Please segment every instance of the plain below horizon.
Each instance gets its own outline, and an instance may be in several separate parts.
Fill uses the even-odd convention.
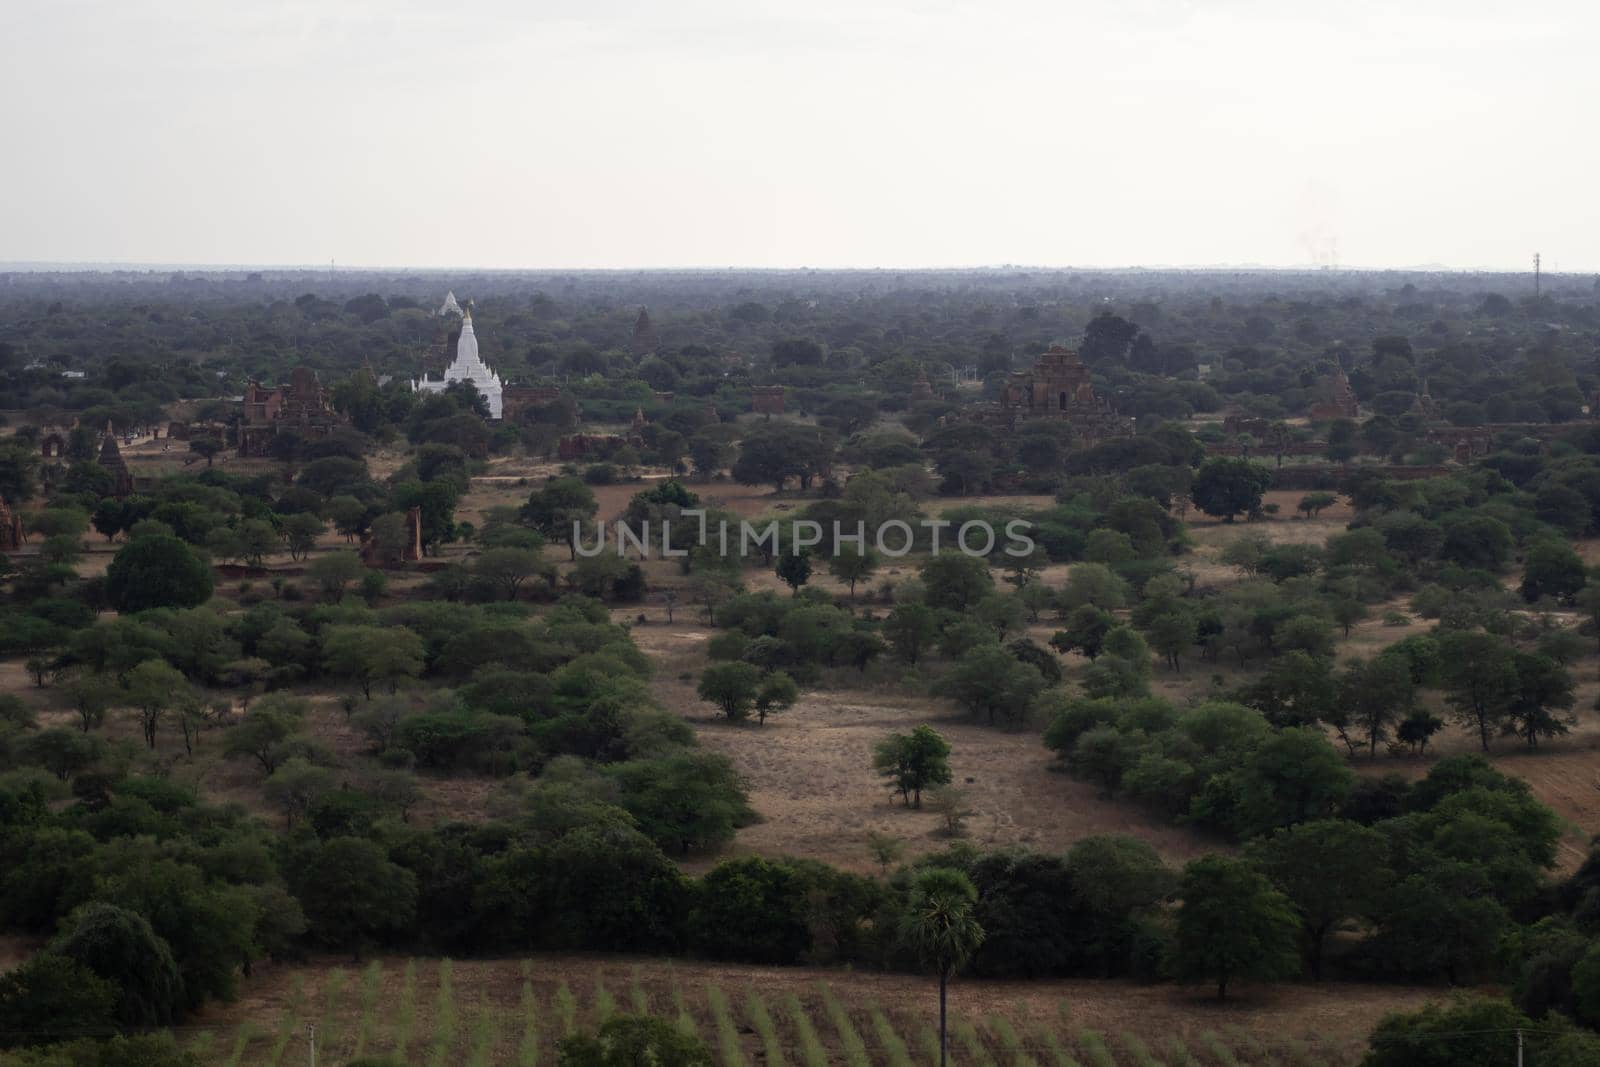
[[[1501,268],[1482,266],[1453,267],[1440,264],[1411,264],[1392,266],[1228,263],[1127,265],[973,264],[900,266],[752,265],[569,266],[553,265],[534,266],[382,265],[291,263],[65,262],[0,260],[0,273],[90,273],[205,274],[274,273],[350,275],[377,274],[521,274],[538,275],[558,273],[629,274],[720,273],[779,274],[802,273],[916,273],[937,274],[1037,272],[1067,274],[1261,273],[1350,275],[1361,274],[1533,276],[1533,267]],[[1561,271],[1542,264],[1539,273],[1546,279],[1600,277],[1600,273],[1588,271]]]

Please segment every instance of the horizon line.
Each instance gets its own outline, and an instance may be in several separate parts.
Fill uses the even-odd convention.
[[[486,273],[511,274],[564,273],[599,274],[608,273],[927,273],[1035,271],[1057,273],[1241,272],[1319,274],[1382,274],[1387,273],[1533,275],[1533,269],[1480,266],[1459,267],[1437,264],[1394,266],[1234,263],[1093,266],[1089,265],[1001,264],[837,266],[790,265],[786,266],[699,265],[649,266],[520,266],[514,267],[385,265],[291,264],[116,260],[0,260],[0,273],[60,273],[189,271],[199,273],[261,272],[266,271],[339,274],[380,273]],[[1594,270],[1553,269],[1539,271],[1545,277],[1594,274]]]

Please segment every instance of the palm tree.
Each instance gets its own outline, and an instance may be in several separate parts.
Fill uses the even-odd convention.
[[[939,978],[939,1021],[940,1067],[946,1065],[946,992],[949,978],[968,961],[984,938],[984,932],[973,915],[978,893],[965,874],[955,869],[935,867],[921,872],[913,883],[907,909],[901,920],[901,936],[926,966],[935,970]]]

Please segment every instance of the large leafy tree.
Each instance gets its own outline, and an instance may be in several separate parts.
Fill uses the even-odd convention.
[[[958,552],[946,552],[933,557],[923,566],[921,573],[927,603],[932,608],[964,612],[994,591],[993,577],[985,560]]]
[[[1355,776],[1318,728],[1296,727],[1270,733],[1247,755],[1233,780],[1237,783],[1234,820],[1239,833],[1249,835],[1333,815],[1348,794]]]
[[[1573,679],[1567,670],[1545,654],[1515,652],[1513,663],[1517,679],[1515,693],[1510,704],[1507,725],[1510,731],[1525,740],[1529,748],[1536,748],[1539,738],[1565,735],[1570,729],[1570,718],[1558,717],[1555,711],[1571,708],[1574,702]]]
[[[937,617],[931,608],[917,600],[896,606],[890,613],[883,623],[883,633],[896,657],[909,664],[915,664],[925,648],[934,641],[938,633]]]
[[[413,631],[403,626],[385,627],[340,625],[328,628],[322,641],[323,663],[329,673],[349,679],[358,685],[367,699],[371,699],[372,687],[376,684],[387,684],[392,692],[401,682],[421,674],[425,659],[422,639]]]
[[[1000,722],[1015,724],[1021,721],[1036,696],[1044,687],[1044,679],[1037,669],[1021,661],[1010,651],[997,645],[981,645],[965,653],[954,667],[939,683],[940,691],[952,697],[975,718],[985,718],[990,726]]]
[[[703,672],[698,685],[698,694],[702,700],[716,704],[730,721],[738,722],[746,718],[757,696],[761,681],[761,673],[758,667],[743,661],[711,665]]]
[[[1300,965],[1295,942],[1299,925],[1291,901],[1249,862],[1231,857],[1211,854],[1191,862],[1184,870],[1179,891],[1181,900],[1171,963],[1176,974],[1183,979],[1210,979],[1216,982],[1218,1000],[1226,999],[1229,984],[1236,980],[1272,981],[1292,976]]]
[[[1446,1004],[1429,1004],[1417,1012],[1387,1014],[1373,1031],[1361,1067],[1497,1067],[1517,1061],[1519,1047],[1526,1055],[1526,1063],[1569,1067],[1600,1062],[1600,1038],[1577,1030],[1567,1030],[1546,1020],[1536,1022],[1504,1000],[1473,998]]]
[[[1345,920],[1368,914],[1393,875],[1386,866],[1388,844],[1381,832],[1344,820],[1332,819],[1303,823],[1283,829],[1253,845],[1249,856],[1289,898],[1300,920],[1306,962],[1314,979],[1321,979],[1324,946],[1329,935]]]
[[[1370,755],[1375,756],[1379,742],[1388,738],[1393,730],[1409,713],[1414,700],[1414,688],[1409,664],[1405,657],[1398,655],[1380,655],[1371,661],[1352,663],[1338,688],[1341,724],[1345,719],[1366,738]]]
[[[114,1012],[121,990],[77,962],[54,952],[41,952],[13,971],[0,975],[0,1048],[25,1044],[43,1044],[54,1039],[91,1036],[108,1036],[115,1031]]]
[[[577,478],[565,477],[550,480],[546,485],[532,493],[520,511],[521,521],[536,530],[548,540],[567,545],[572,559],[576,561],[576,538],[583,525],[592,521],[598,509],[598,505],[590,488]]]
[[[1220,517],[1230,524],[1236,514],[1251,512],[1259,506],[1262,495],[1271,483],[1272,475],[1268,468],[1245,459],[1216,457],[1206,461],[1197,472],[1191,487],[1191,499],[1205,514]]]
[[[166,663],[154,659],[144,661],[130,671],[125,689],[125,698],[139,713],[142,733],[148,747],[154,751],[160,722],[165,712],[192,696],[192,690],[181,673]]]
[[[874,751],[874,767],[882,775],[890,779],[906,805],[920,808],[922,790],[949,783],[953,778],[948,760],[951,750],[949,743],[928,725],[922,724],[905,734],[893,734],[878,743]]]
[[[801,489],[809,489],[814,479],[830,468],[835,448],[833,435],[821,427],[786,421],[772,421],[751,432],[741,443],[739,455],[730,469],[735,480],[746,485],[772,484],[780,493],[791,479],[798,480]]]
[[[121,613],[134,613],[153,608],[197,606],[210,598],[214,585],[211,569],[197,553],[177,537],[157,534],[137,538],[120,549],[108,568],[106,592],[109,603]]]
[[[1586,585],[1586,571],[1582,560],[1566,541],[1546,539],[1536,543],[1528,549],[1525,557],[1524,574],[1520,589],[1523,598],[1531,604],[1547,596],[1568,603]]]
[[[285,872],[292,892],[301,901],[312,938],[329,946],[358,952],[410,927],[417,908],[417,881],[414,873],[391,862],[381,847],[370,841],[349,836],[310,844],[290,858]]]
[[[50,944],[48,951],[77,963],[120,991],[113,1013],[118,1022],[127,1027],[151,1027],[171,1024],[181,1011],[185,998],[182,978],[170,947],[141,915],[108,903],[88,903],[75,911],[64,921],[61,934]]]
[[[1440,637],[1440,671],[1442,688],[1458,722],[1478,732],[1482,750],[1488,752],[1490,739],[1506,722],[1517,696],[1518,678],[1513,650],[1499,637],[1484,632],[1450,631]]]

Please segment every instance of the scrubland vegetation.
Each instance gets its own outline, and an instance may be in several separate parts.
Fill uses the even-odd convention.
[[[1521,1028],[1541,1063],[1586,1063],[1600,1053],[1600,858],[1592,857],[1600,581],[1590,568],[1600,516],[1600,434],[1582,409],[1597,388],[1594,293],[1565,280],[1523,304],[1494,291],[1508,279],[1259,276],[1189,279],[998,273],[867,282],[852,276],[449,279],[473,295],[484,356],[516,383],[560,388],[560,397],[492,422],[469,387],[416,396],[405,381],[444,329],[432,291],[385,297],[288,276],[76,284],[38,275],[0,298],[0,492],[26,536],[0,559],[0,928],[0,1047],[24,1064],[295,1063],[316,1029],[323,1062],[600,1063],[625,1044],[691,1063],[937,1063],[941,1012],[955,1063],[1116,1065],[1498,1063]],[[1131,432],[1093,434],[1065,417],[994,419],[1009,374],[1068,337]],[[339,425],[325,434],[276,433],[267,457],[228,448],[246,376],[280,380],[297,364],[321,370]],[[904,527],[910,542],[788,550],[809,529]],[[1302,418],[1335,364],[1365,409],[1359,420]],[[1016,523],[1030,547],[951,548],[962,527]],[[745,522],[778,535],[746,554],[723,552],[716,529]],[[620,520],[642,535],[632,551],[593,550],[598,529]],[[783,415],[750,414],[752,385],[785,386]],[[103,459],[108,423],[128,471]]]

